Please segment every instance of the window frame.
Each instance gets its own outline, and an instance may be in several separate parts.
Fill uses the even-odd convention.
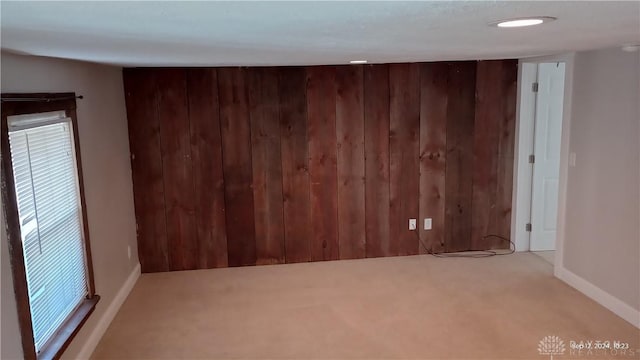
[[[95,292],[95,286],[85,199],[84,184],[81,162],[81,155],[77,124],[76,105],[76,93],[30,93],[26,94],[10,93],[2,93],[0,136],[2,159],[1,188],[13,282],[24,358],[29,360],[58,359],[93,311],[100,298]],[[71,120],[80,200],[82,229],[85,253],[88,291],[88,295],[55,332],[51,338],[42,348],[40,352],[36,354],[31,315],[19,219],[10,146],[7,120],[9,116],[62,110]]]

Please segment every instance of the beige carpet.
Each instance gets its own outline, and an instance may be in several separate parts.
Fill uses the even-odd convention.
[[[531,252],[534,254],[541,257],[542,258],[549,263],[553,265],[555,261],[555,251],[551,250],[553,251],[541,251]]]
[[[296,264],[148,274],[142,276],[93,354],[93,358],[170,359],[348,359],[480,359],[549,359],[538,354],[538,343],[544,336],[557,335],[565,342],[565,354],[554,359],[595,359],[612,357],[610,352],[604,351],[578,354],[569,350],[569,341],[609,340],[627,342],[631,349],[613,358],[632,359],[640,357],[640,331],[552,276],[552,266],[533,253],[479,259],[441,259],[426,255],[419,256]]]

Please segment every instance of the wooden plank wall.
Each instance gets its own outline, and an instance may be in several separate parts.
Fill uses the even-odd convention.
[[[283,191],[284,236],[283,241],[285,245],[285,260],[289,263],[310,261],[311,257],[310,249],[311,227],[309,189],[309,165],[308,150],[306,94],[306,72],[304,68],[281,68],[279,76],[280,116],[281,138],[281,148]]]
[[[510,236],[516,96],[517,60],[498,61],[258,68],[124,69],[124,74],[138,235],[139,255],[143,272],[148,272],[375,257],[477,249],[508,248],[508,242],[487,235]],[[418,218],[418,231],[408,231],[408,218]],[[432,218],[432,230],[422,230],[423,218]]]
[[[307,69],[307,105],[310,199],[311,232],[310,237],[311,261],[339,260],[338,235],[337,178],[336,106],[336,69],[332,66],[318,66]]]
[[[445,227],[444,250],[450,252],[467,250],[471,249],[472,200],[473,182],[472,176],[473,170],[473,150],[475,121],[474,116],[474,95],[476,84],[476,64],[467,62],[459,62],[451,65],[448,70],[449,76],[447,112],[446,137],[445,182]]]
[[[167,241],[169,250],[168,255],[170,269],[183,270],[192,269],[196,266],[197,252],[195,209],[194,203],[193,168],[191,155],[190,122],[182,120],[188,118],[186,83],[186,71],[182,69],[164,69],[157,74],[158,98],[158,115],[160,132],[165,205]]]
[[[195,204],[197,255],[197,268],[207,268],[226,267],[228,263],[225,206],[224,177],[223,172],[218,93],[217,73],[215,69],[189,69],[187,75],[187,90],[190,95],[196,93],[200,96],[189,96],[189,119],[191,135],[191,156],[195,198]]]
[[[284,262],[285,256],[284,241],[283,199],[282,190],[282,163],[281,159],[278,81],[278,74],[275,68],[256,68],[250,70],[248,82],[251,126],[254,206],[255,223],[256,259],[258,264],[274,264]]]
[[[390,203],[389,146],[390,117],[389,104],[389,74],[388,65],[372,65],[364,67],[365,151],[365,238],[366,257],[377,257],[388,256],[392,254],[392,240],[390,235],[389,206],[385,206]]]
[[[391,244],[391,255],[413,255],[418,253],[419,243],[417,231],[408,231],[408,218],[417,218],[418,214],[419,182],[419,128],[420,106],[420,68],[418,63],[411,64],[389,64],[389,100],[390,122],[389,139],[390,195],[389,208]]]
[[[425,245],[420,247],[420,253],[435,252],[444,252],[445,216],[431,217],[431,214],[445,214],[445,160],[447,152],[446,146],[447,142],[446,132],[447,122],[449,68],[451,65],[447,63],[427,63],[422,65],[420,81],[421,81],[420,138],[420,187],[419,208],[420,214],[419,219],[432,218],[432,230],[424,230],[423,226],[418,227],[421,240]]]
[[[337,165],[338,185],[337,193],[338,199],[338,239],[350,239],[339,243],[339,253],[341,259],[349,259],[364,258],[366,241],[365,232],[365,179],[364,130],[363,67],[338,67],[336,75],[337,90],[336,110]]]
[[[158,95],[156,79],[159,72],[148,69],[137,69],[134,71],[124,70],[125,99],[127,106],[127,112],[130,143],[132,174],[137,231],[139,257],[143,271],[148,272],[170,271],[168,253],[166,215],[163,172],[162,167],[162,157],[158,111]]]
[[[250,114],[249,112],[248,89],[245,83],[247,76],[247,69],[239,68],[220,68],[218,72],[219,104],[220,122],[222,138],[222,160],[224,179],[228,261],[229,266],[255,265],[257,258],[256,253],[253,180]]]

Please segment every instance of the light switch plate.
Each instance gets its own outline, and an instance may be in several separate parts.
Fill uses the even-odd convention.
[[[416,230],[417,226],[417,220],[415,219],[409,219],[409,230]]]
[[[424,230],[431,230],[432,228],[432,219],[430,218],[425,218],[424,221]]]

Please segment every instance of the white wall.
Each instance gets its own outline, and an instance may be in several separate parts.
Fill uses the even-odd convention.
[[[599,289],[612,297],[629,306],[631,321],[640,324],[640,319],[633,319],[640,308],[640,96],[640,53],[626,53],[617,48],[576,53],[573,77],[573,91],[569,151],[576,154],[576,166],[568,168],[563,262],[564,268]]]
[[[77,110],[79,135],[87,210],[96,288],[101,299],[95,310],[64,354],[62,358],[76,358],[112,302],[138,264],[135,223],[125,104],[121,68],[56,59],[24,56],[2,53],[1,58],[1,92],[75,92],[85,98],[77,101]],[[21,353],[15,305],[12,281],[7,277],[8,263],[2,262],[2,359],[19,358]],[[2,260],[8,259],[6,234],[2,230]],[[127,250],[130,245],[132,255],[129,260]]]

